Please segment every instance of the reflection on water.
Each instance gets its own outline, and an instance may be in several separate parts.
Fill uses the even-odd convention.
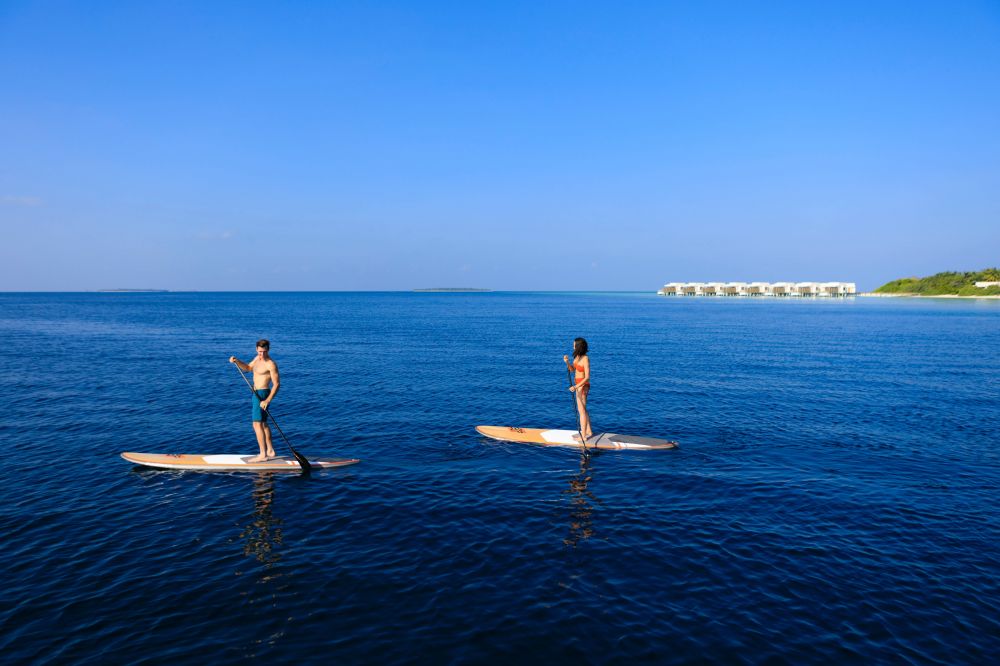
[[[594,534],[592,515],[593,511],[592,503],[600,502],[589,489],[588,485],[593,478],[592,461],[597,454],[589,455],[581,455],[579,470],[569,481],[569,488],[562,492],[569,495],[570,505],[569,522],[569,534],[563,541],[566,546],[575,547],[582,541],[590,539]]]
[[[253,501],[253,513],[249,522],[243,527],[239,537],[243,547],[243,554],[261,565],[255,569],[256,578],[252,587],[247,591],[242,593],[248,606],[253,607],[261,605],[271,609],[278,609],[284,592],[288,590],[288,581],[283,579],[284,575],[277,566],[281,559],[280,549],[283,543],[282,519],[274,514],[275,485],[274,474],[264,472],[255,476],[252,495]],[[246,659],[260,658],[262,649],[272,649],[286,634],[284,624],[275,617],[276,624],[260,637],[256,637],[244,649]]]
[[[252,557],[263,565],[266,573],[282,558],[278,549],[282,543],[282,520],[273,514],[273,504],[275,493],[274,475],[270,473],[263,473],[255,476],[253,494],[254,511],[251,520],[243,529],[240,535],[245,556]]]

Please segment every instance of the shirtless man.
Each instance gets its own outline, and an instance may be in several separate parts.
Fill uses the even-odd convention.
[[[259,455],[249,458],[247,462],[262,462],[276,457],[272,442],[271,430],[267,422],[267,409],[278,391],[280,383],[277,365],[269,356],[269,340],[262,339],[256,342],[257,357],[248,364],[236,359],[234,355],[229,358],[230,362],[236,364],[239,369],[244,372],[252,371],[254,392],[253,398],[252,423],[260,449]]]

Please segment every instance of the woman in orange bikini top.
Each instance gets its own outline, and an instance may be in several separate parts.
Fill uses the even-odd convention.
[[[575,338],[573,345],[573,359],[571,364],[568,355],[563,357],[568,369],[575,372],[575,385],[569,388],[570,392],[575,392],[580,421],[580,430],[584,438],[590,438],[592,433],[589,415],[587,408],[587,399],[590,387],[590,363],[588,353],[588,346],[586,340],[582,338]]]

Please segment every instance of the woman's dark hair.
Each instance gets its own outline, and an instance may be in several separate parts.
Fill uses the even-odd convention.
[[[586,339],[579,337],[574,340],[573,351],[574,357],[582,357],[588,354],[588,345]]]

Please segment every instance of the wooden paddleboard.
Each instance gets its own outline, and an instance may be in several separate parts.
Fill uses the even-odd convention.
[[[529,443],[546,446],[582,448],[577,431],[569,430],[523,428],[506,426],[476,426],[477,432],[494,439],[512,442]],[[587,449],[612,450],[621,450],[625,449],[636,450],[671,449],[677,447],[677,442],[655,438],[607,433],[594,434],[587,442]]]
[[[263,462],[247,462],[253,455],[217,454],[213,455],[171,454],[124,452],[120,456],[131,463],[157,468],[207,471],[262,471],[301,472],[301,465],[292,457],[279,457]],[[324,469],[345,466],[361,462],[357,459],[318,459],[309,461],[313,469]]]

